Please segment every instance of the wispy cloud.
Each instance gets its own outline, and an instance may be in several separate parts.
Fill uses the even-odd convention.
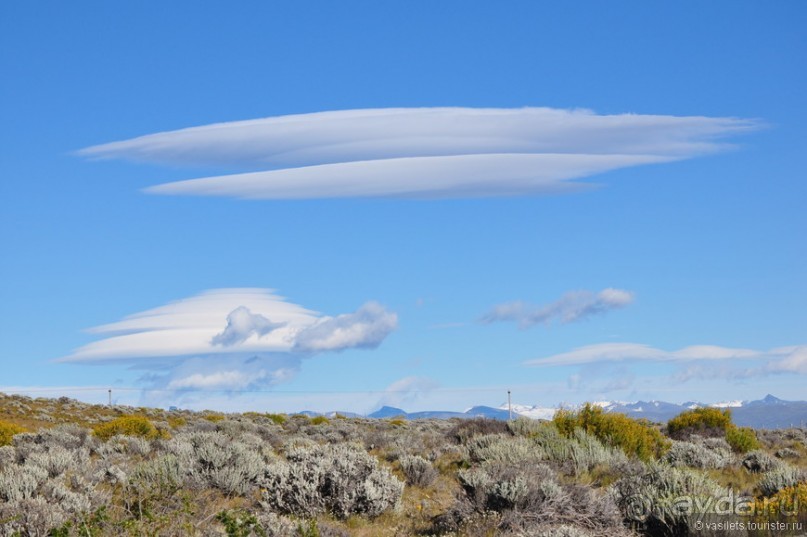
[[[716,365],[712,363],[696,363],[683,368],[673,375],[673,380],[680,383],[687,382],[694,379],[708,380],[721,379],[741,381],[743,380],[782,374],[807,374],[807,345],[776,348],[760,353],[759,360],[753,363],[740,365],[723,363]]]
[[[756,350],[707,345],[690,346],[674,351],[667,351],[637,343],[606,343],[580,347],[568,352],[526,361],[525,366],[563,366],[593,364],[608,362],[675,362],[682,363],[702,361],[706,362],[750,360],[762,360],[766,362],[765,369],[771,371],[807,372],[807,368],[802,369],[802,366],[807,365],[805,347],[784,347],[767,350]]]
[[[124,362],[149,372],[143,377],[150,390],[191,390],[206,389],[239,390],[275,385],[287,381],[297,373],[304,359],[323,352],[376,347],[397,327],[397,315],[375,302],[368,302],[355,312],[329,317],[290,303],[267,289],[240,288],[212,290],[150,310],[132,315],[118,322],[94,328],[89,332],[105,336],[99,340],[84,346],[58,361],[80,363]]]
[[[247,199],[291,199],[363,197],[429,199],[558,194],[582,191],[593,186],[567,181],[623,167],[669,161],[668,157],[624,155],[487,154],[475,155],[401,158],[371,161],[362,161],[220,176],[176,182],[147,188],[148,193],[231,197]]]
[[[784,356],[781,360],[773,361],[766,366],[767,371],[773,373],[794,373],[807,374],[807,346],[795,346],[793,347],[784,347],[776,350],[778,354]]]
[[[424,377],[411,376],[400,379],[392,383],[386,388],[384,393],[375,406],[376,409],[385,406],[390,406],[400,408],[405,405],[416,401],[439,387],[438,383],[432,379]]]
[[[584,290],[566,293],[558,300],[549,304],[541,305],[534,305],[521,301],[516,301],[499,304],[481,318],[481,322],[486,324],[506,321],[518,323],[520,328],[526,328],[539,324],[547,324],[553,321],[568,323],[579,321],[597,314],[602,314],[612,310],[625,307],[634,301],[634,293],[625,290],[612,288],[608,288],[596,293]]]
[[[118,158],[175,165],[218,166],[261,171],[203,178],[158,185],[146,190],[153,193],[222,196],[257,199],[356,197],[450,198],[455,197],[536,195],[576,191],[589,186],[571,181],[618,168],[694,157],[727,147],[718,140],[759,127],[756,121],[732,118],[686,117],[627,114],[602,116],[586,110],[564,110],[545,108],[493,109],[447,108],[396,108],[312,113],[217,124],[159,133],[82,149],[78,154],[91,158]]]
[[[302,366],[302,360],[299,356],[279,353],[247,354],[233,353],[229,355],[217,355],[213,358],[204,356],[183,358],[165,371],[151,376],[147,384],[149,389],[173,391],[216,390],[232,391],[257,389],[275,386],[292,379],[299,371]]]

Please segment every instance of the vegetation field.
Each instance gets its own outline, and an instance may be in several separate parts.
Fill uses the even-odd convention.
[[[0,394],[0,535],[38,536],[173,535],[282,536],[400,536],[411,535],[592,537],[642,535],[800,535],[807,529],[807,429],[757,431],[734,427],[729,411],[702,409],[687,412],[664,424],[637,421],[590,405],[558,413],[552,422],[520,418],[510,422],[483,419],[421,420],[311,417],[257,412],[231,414],[92,405],[68,399],[38,399]]]

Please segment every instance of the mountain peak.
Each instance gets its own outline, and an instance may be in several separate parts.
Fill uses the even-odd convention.
[[[382,407],[369,415],[369,417],[374,418],[387,418],[399,416],[403,416],[407,415],[407,412],[399,408],[388,406],[382,406]]]

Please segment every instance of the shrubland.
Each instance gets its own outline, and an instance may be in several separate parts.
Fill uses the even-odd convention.
[[[623,450],[627,455],[635,456],[642,460],[647,461],[654,459],[664,454],[669,448],[669,442],[658,429],[648,422],[632,419],[622,414],[604,412],[602,408],[591,404],[586,404],[578,411],[561,410],[556,413],[553,419],[554,424],[561,433],[570,437],[578,428],[594,436],[605,443]]]
[[[727,411],[687,412],[664,426],[607,413],[592,405],[558,413],[553,422],[519,418],[510,422],[487,420],[422,420],[307,417],[270,412],[232,414],[89,405],[64,398],[55,400],[0,395],[0,536],[200,535],[255,536],[533,536],[572,537],[691,534],[699,521],[720,515],[716,501],[742,496],[754,513],[743,515],[757,521],[807,521],[807,430],[747,431],[734,426]],[[694,503],[694,509],[681,510],[681,499]]]
[[[732,422],[730,409],[706,408],[696,408],[684,412],[667,422],[667,434],[673,438],[680,439],[694,436],[724,438],[735,452],[744,453],[761,447],[753,429],[745,427],[737,427]]]

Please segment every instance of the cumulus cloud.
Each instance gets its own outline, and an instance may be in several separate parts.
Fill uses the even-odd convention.
[[[627,114],[602,116],[586,110],[564,110],[545,108],[493,109],[447,108],[396,108],[312,113],[217,124],[159,133],[79,150],[79,155],[100,159],[117,158],[176,165],[210,165],[262,171],[204,178],[159,185],[146,190],[153,193],[226,196],[271,199],[342,197],[388,197],[433,198],[541,194],[576,191],[585,186],[570,181],[618,168],[694,157],[727,147],[718,140],[759,127],[755,121],[732,118],[686,117]]]
[[[253,314],[246,306],[240,306],[227,315],[227,325],[223,331],[212,338],[211,342],[213,345],[232,346],[242,343],[254,335],[258,337],[264,336],[272,331],[285,325],[285,323],[274,323],[262,315],[258,314]]]
[[[355,312],[334,317],[325,317],[299,332],[296,337],[294,349],[303,352],[340,351],[349,348],[376,348],[397,326],[397,315],[387,310],[379,304],[374,302],[368,302]]]
[[[629,361],[644,362],[677,362],[681,363],[702,361],[766,360],[769,368],[777,368],[782,371],[796,371],[801,363],[799,356],[805,347],[794,347],[778,348],[765,351],[707,345],[690,346],[674,351],[666,351],[643,344],[633,343],[606,343],[580,347],[568,352],[526,361],[525,366],[553,366],[576,365]]]
[[[526,328],[539,324],[547,324],[553,321],[564,323],[570,323],[626,306],[633,302],[635,296],[632,292],[620,289],[608,288],[596,293],[589,291],[577,291],[566,293],[558,300],[552,303],[544,305],[532,305],[522,301],[515,301],[497,305],[492,310],[482,317],[481,322],[488,324],[495,322],[509,321],[518,323],[520,328]]]
[[[354,313],[329,317],[291,303],[267,289],[240,288],[212,290],[150,310],[132,315],[120,321],[91,329],[91,333],[100,334],[103,338],[84,346],[58,361],[85,363],[123,362],[148,371],[142,378],[152,391],[224,390],[244,390],[275,385],[289,380],[298,372],[304,359],[320,352],[376,347],[396,328],[397,316],[376,303],[370,301]]]

